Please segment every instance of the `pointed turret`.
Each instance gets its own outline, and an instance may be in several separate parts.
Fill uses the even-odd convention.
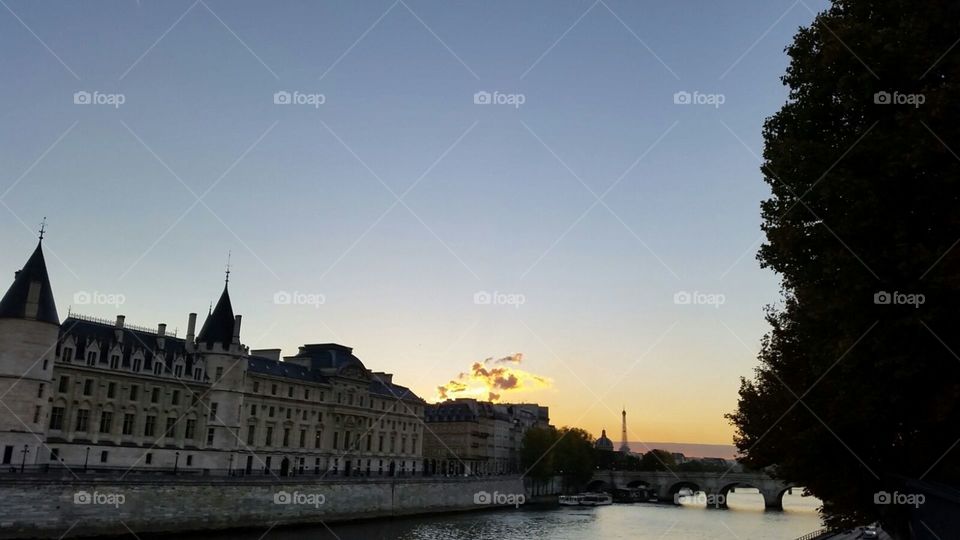
[[[59,325],[60,323],[43,255],[41,239],[36,248],[22,269],[16,272],[14,281],[0,302],[0,318],[13,318],[33,320]]]
[[[196,339],[197,343],[209,344],[219,343],[228,349],[233,340],[234,332],[235,318],[228,290],[228,286],[226,283],[222,293],[215,307],[207,316]]]

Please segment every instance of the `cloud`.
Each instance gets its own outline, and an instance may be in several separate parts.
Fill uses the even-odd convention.
[[[522,363],[523,359],[522,353],[517,353],[498,358],[489,357],[481,362],[474,362],[468,372],[462,372],[455,378],[437,388],[439,399],[444,400],[459,397],[472,397],[495,402],[500,400],[504,393],[526,389],[546,388],[551,386],[552,382],[549,378],[534,374],[516,367]]]

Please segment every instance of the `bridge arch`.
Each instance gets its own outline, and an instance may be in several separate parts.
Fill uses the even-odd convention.
[[[694,493],[702,491],[701,487],[695,482],[687,480],[681,480],[671,484],[666,493],[669,500],[678,505],[678,500],[677,496],[681,490],[687,489]]]

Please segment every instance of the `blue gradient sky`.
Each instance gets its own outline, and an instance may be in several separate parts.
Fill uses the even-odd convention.
[[[504,398],[549,404],[554,421],[618,435],[620,406],[628,408],[631,439],[729,443],[732,430],[721,416],[735,407],[739,376],[750,374],[764,326],[762,307],[778,298],[777,277],[758,267],[759,203],[768,194],[758,170],[762,121],[786,100],[779,78],[788,63],[783,48],[826,2],[757,1],[713,2],[536,1],[512,2],[365,1],[361,2],[125,1],[88,3],[5,0],[0,7],[0,269],[12,275],[30,253],[41,216],[50,219],[45,246],[59,308],[109,318],[123,312],[131,323],[185,328],[188,311],[204,312],[220,293],[227,251],[232,249],[234,310],[244,315],[244,341],[253,348],[280,347],[292,354],[301,343],[335,341],[350,345],[369,368],[388,371],[431,401],[440,385],[483,358],[523,353],[522,369],[552,379],[552,387],[503,393]],[[524,94],[523,106],[474,105],[473,94],[480,90]],[[325,94],[321,107],[273,104],[276,90]],[[124,94],[120,108],[72,103],[76,90]],[[721,107],[673,104],[677,91],[724,94]],[[723,294],[724,305],[676,305],[678,290]],[[476,305],[477,291],[522,294],[523,305]],[[322,306],[275,304],[277,291],[324,295]],[[123,306],[76,304],[75,293],[123,294]]]

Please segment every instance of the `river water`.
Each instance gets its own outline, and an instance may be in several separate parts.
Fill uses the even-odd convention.
[[[370,521],[330,526],[318,525],[272,529],[267,532],[268,527],[239,532],[192,535],[176,535],[183,540],[370,540],[377,539],[432,540],[462,539],[521,540],[544,538],[552,540],[597,539],[651,540],[658,539],[728,539],[732,540],[765,539],[791,540],[822,527],[820,519],[815,510],[820,501],[795,495],[784,495],[784,512],[768,512],[763,510],[762,497],[757,493],[730,493],[728,500],[729,509],[708,509],[692,505],[680,506],[661,504],[619,504],[603,507],[547,507],[530,505],[522,508]]]

